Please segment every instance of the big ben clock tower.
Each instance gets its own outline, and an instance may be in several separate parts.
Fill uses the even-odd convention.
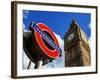
[[[73,20],[68,31],[68,32],[65,33],[64,38],[64,44],[65,58],[65,67],[69,67],[80,66],[89,66],[91,63],[90,53],[90,49],[87,37],[85,33],[83,32],[81,28],[79,28],[79,26],[74,19]]]

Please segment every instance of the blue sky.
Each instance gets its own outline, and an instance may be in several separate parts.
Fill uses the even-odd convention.
[[[37,23],[43,23],[50,27],[56,34],[60,35],[63,40],[64,34],[64,33],[68,31],[69,28],[73,18],[73,16],[81,28],[86,34],[89,38],[91,35],[90,23],[91,21],[91,14],[87,13],[80,13],[76,12],[78,13],[68,12],[58,12],[44,11],[39,11],[27,10],[23,10],[23,22],[25,26],[26,31],[27,30],[31,22],[33,21]]]
[[[87,13],[80,13],[76,12],[78,13],[64,12],[59,12],[43,11],[23,10],[23,23],[24,27],[23,25],[24,30],[28,30],[28,28],[31,22],[33,22],[33,21],[37,23],[43,23],[45,24],[53,30],[55,34],[56,38],[57,38],[60,45],[60,47],[62,50],[62,56],[56,59],[51,63],[48,64],[43,67],[46,68],[59,68],[64,67],[65,62],[64,61],[65,57],[64,59],[64,42],[63,38],[66,31],[67,32],[69,28],[73,18],[74,16],[74,18],[81,28],[86,34],[88,38],[91,36],[91,29],[90,25],[91,21],[91,14]],[[27,60],[26,58],[25,61]]]

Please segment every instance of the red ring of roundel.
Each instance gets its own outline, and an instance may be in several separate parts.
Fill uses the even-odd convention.
[[[57,58],[60,54],[58,50],[54,49],[55,50],[50,50],[44,43],[42,38],[39,33],[35,31],[35,36],[38,43],[38,44],[44,53],[46,55],[51,58]],[[39,23],[37,24],[41,30],[45,30],[46,31],[51,35],[54,40],[55,44],[59,46],[58,40],[57,39],[55,35],[51,29],[49,27],[42,23]]]

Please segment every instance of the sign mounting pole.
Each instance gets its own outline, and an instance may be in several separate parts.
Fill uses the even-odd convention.
[[[42,67],[43,61],[41,60],[39,60],[35,65],[34,69],[41,69]]]

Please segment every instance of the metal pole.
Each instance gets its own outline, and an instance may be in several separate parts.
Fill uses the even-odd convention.
[[[30,69],[31,64],[31,60],[30,59],[27,69]]]
[[[41,60],[39,60],[35,65],[34,69],[41,69],[43,64],[43,61]]]

